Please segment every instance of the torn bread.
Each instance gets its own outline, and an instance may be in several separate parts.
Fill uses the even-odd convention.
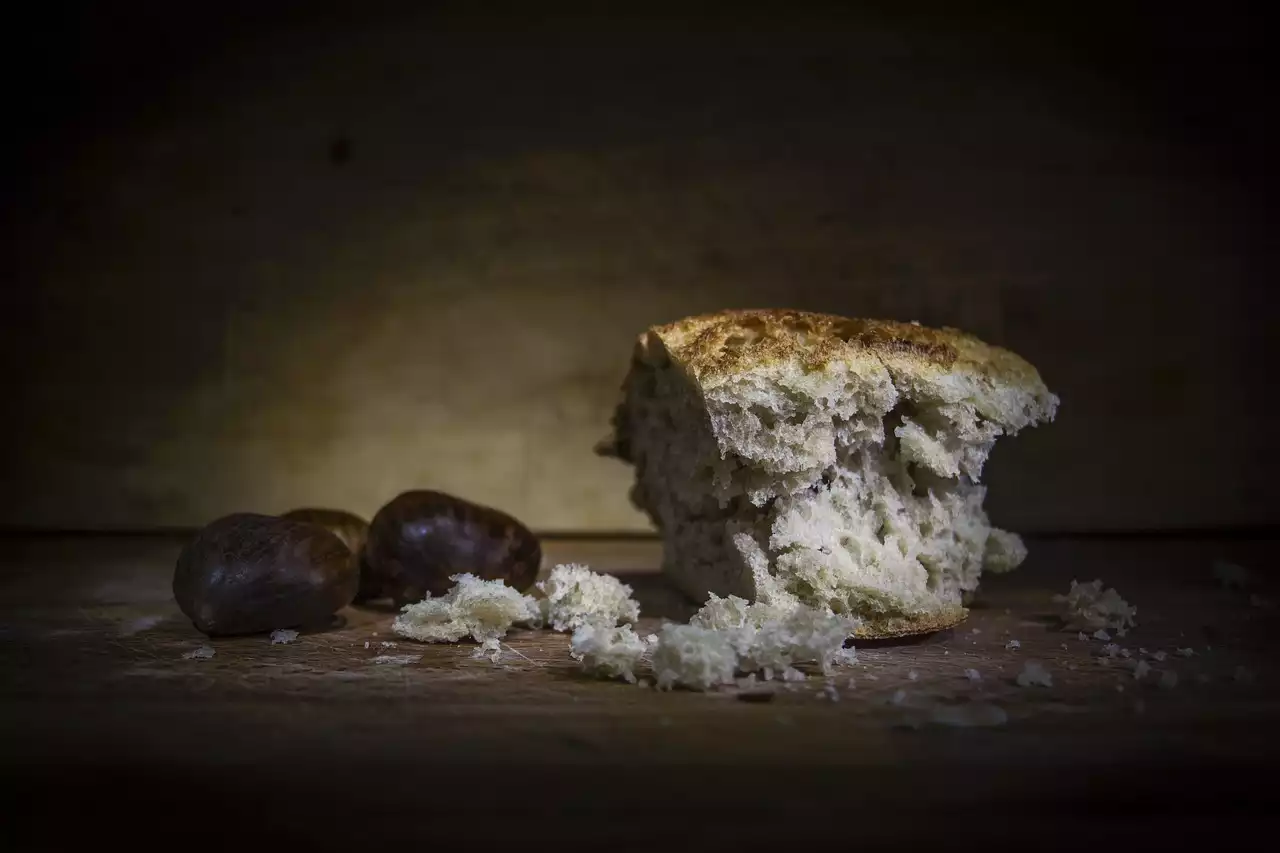
[[[982,572],[1013,570],[1027,554],[1017,535],[991,528],[984,511],[980,473],[996,438],[1054,418],[1058,403],[1030,363],[960,331],[791,311],[757,310],[700,316],[649,329],[638,341],[610,436],[597,450],[635,466],[632,499],[663,533],[665,572],[685,594],[702,603],[710,594],[733,595],[785,609],[801,603],[861,618],[857,637],[897,636],[941,630],[964,620],[966,597],[976,589]]]

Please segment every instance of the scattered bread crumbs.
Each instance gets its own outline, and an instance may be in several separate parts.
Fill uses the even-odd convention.
[[[1020,642],[1016,639],[1011,639],[1005,646],[1006,650],[1020,650],[1021,646]]]
[[[573,634],[571,640],[571,656],[581,660],[583,670],[598,677],[609,678],[620,678],[631,683],[637,682],[636,672],[647,650],[647,646],[630,625],[617,627],[587,622],[580,626]]]
[[[481,645],[480,654],[490,654],[495,661],[499,652],[498,642],[516,623],[531,621],[538,615],[536,602],[499,580],[484,580],[465,572],[450,578],[455,584],[444,596],[427,598],[417,603],[406,606],[392,624],[392,630],[399,636],[425,643],[456,642],[469,635]]]
[[[1135,624],[1137,609],[1124,600],[1114,588],[1104,589],[1101,579],[1083,584],[1073,579],[1068,593],[1055,595],[1052,600],[1063,607],[1066,627],[1080,629],[1092,628],[1096,630],[1107,628],[1122,630]]]
[[[204,645],[188,652],[183,655],[184,659],[193,660],[206,660],[211,658],[216,654],[215,649],[208,645]]]
[[[275,629],[270,636],[270,641],[271,645],[292,643],[298,638],[299,634],[298,630],[288,629]]]
[[[535,586],[543,597],[538,603],[542,619],[556,631],[575,631],[587,624],[608,627],[637,622],[639,616],[639,607],[632,597],[632,588],[614,576],[595,572],[585,565],[575,564],[556,565],[548,577]]]
[[[1037,686],[1052,687],[1052,676],[1038,661],[1027,661],[1016,678],[1016,683],[1022,687]]]

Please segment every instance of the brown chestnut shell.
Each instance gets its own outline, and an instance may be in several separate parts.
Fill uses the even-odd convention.
[[[338,536],[350,550],[355,569],[360,575],[360,581],[354,601],[358,602],[373,598],[379,597],[380,591],[363,567],[363,553],[368,534],[369,522],[357,515],[348,511],[321,507],[303,507],[284,513],[281,518],[314,524],[324,528]]]
[[[523,593],[534,584],[541,564],[541,546],[536,536],[523,524],[506,513],[438,491],[416,490],[402,493],[378,511],[371,523],[365,551],[366,570],[383,595],[404,603],[444,594],[453,586],[450,576],[468,572],[486,580],[501,580]]]
[[[353,601],[359,577],[350,550],[338,536],[323,527],[300,521],[250,513],[237,513],[217,519],[201,530],[182,550],[176,564],[173,585],[174,596],[182,612],[190,618],[198,630],[210,636],[261,633],[281,628],[327,625],[335,613]]]

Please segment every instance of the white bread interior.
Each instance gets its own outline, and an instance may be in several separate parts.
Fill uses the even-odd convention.
[[[1058,404],[1033,367],[1017,356],[956,330],[789,311],[728,311],[652,328],[639,338],[614,421],[614,434],[598,448],[635,466],[632,501],[648,514],[664,538],[664,570],[682,591],[700,603],[714,593],[787,608],[800,603],[862,618],[859,637],[890,636],[934,630],[963,620],[965,599],[977,588],[982,571],[1010,571],[1027,553],[1017,535],[991,528],[983,508],[982,468],[997,438],[1054,418]]]

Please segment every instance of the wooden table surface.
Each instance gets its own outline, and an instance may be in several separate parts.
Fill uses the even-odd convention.
[[[717,818],[714,839],[759,839],[766,832],[837,834],[856,823],[859,842],[899,846],[908,835],[949,838],[953,827],[984,813],[983,838],[1013,835],[1054,815],[1103,815],[1110,832],[1132,831],[1150,839],[1153,820],[1181,840],[1241,830],[1273,803],[1265,774],[1276,762],[1280,675],[1273,657],[1280,597],[1264,584],[1251,593],[1223,589],[1212,577],[1211,562],[1224,557],[1272,574],[1274,541],[1033,540],[1028,564],[1011,575],[989,579],[963,627],[912,643],[860,645],[856,664],[775,691],[767,701],[743,701],[737,693],[666,692],[586,678],[568,655],[568,637],[543,630],[515,632],[498,663],[473,658],[471,645],[420,645],[392,636],[388,610],[349,608],[340,627],[273,646],[265,636],[211,641],[196,632],[170,599],[170,574],[181,540],[170,537],[27,537],[6,539],[0,577],[5,767],[20,805],[7,831],[24,834],[21,849],[61,849],[47,822],[74,801],[80,829],[119,814],[116,797],[152,817],[199,821],[206,842],[248,822],[267,819],[277,840],[337,843],[347,829],[363,843],[400,837],[409,822],[433,815],[433,839],[456,833],[473,841],[549,814],[633,815],[634,828],[600,819],[596,832],[613,847],[672,846],[649,822],[662,814]],[[1103,579],[1138,607],[1139,626],[1117,641],[1137,657],[1145,648],[1153,672],[1141,681],[1124,665],[1100,663],[1102,642],[1059,630],[1051,598],[1074,579]],[[642,635],[666,618],[686,619],[694,609],[662,582],[655,542],[555,541],[546,543],[546,564],[573,560],[625,576],[642,604]],[[1009,719],[993,727],[954,727],[931,722],[931,709],[970,702],[999,706]],[[1014,678],[1027,660],[1041,661],[1053,675],[1053,687],[1018,687]],[[408,664],[379,663],[379,655],[421,655]],[[183,657],[204,644],[216,650],[209,660]],[[1178,673],[1176,687],[1158,685],[1165,669]]]

